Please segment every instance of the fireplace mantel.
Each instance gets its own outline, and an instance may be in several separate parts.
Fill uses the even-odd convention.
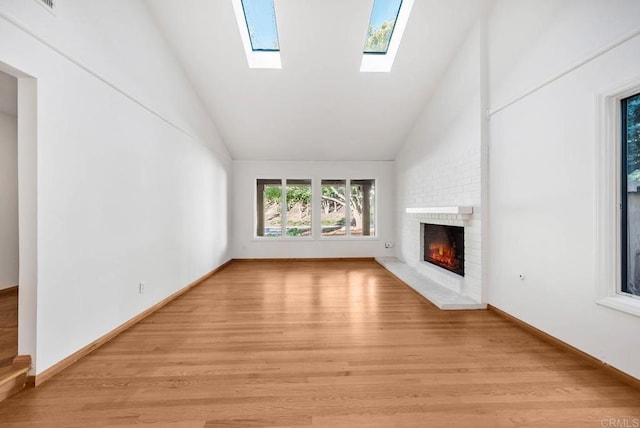
[[[406,208],[406,213],[409,214],[473,214],[473,206],[439,206],[437,207],[426,207],[410,208]]]

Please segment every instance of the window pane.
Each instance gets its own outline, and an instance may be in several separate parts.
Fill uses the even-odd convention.
[[[386,54],[388,49],[402,1],[403,0],[375,0],[373,6],[368,28],[367,37],[365,44],[364,53]]]
[[[286,232],[287,236],[311,236],[312,214],[311,185],[311,180],[287,180],[286,203]]]
[[[346,180],[322,180],[321,185],[321,191],[322,195],[321,200],[321,236],[346,236],[346,212],[345,208],[346,194]]]
[[[351,180],[350,207],[350,235],[375,236],[375,180]]]
[[[256,235],[268,237],[281,236],[282,232],[281,207],[282,205],[282,185],[280,180],[267,180],[259,179],[257,182],[257,220]]]
[[[242,0],[243,9],[253,51],[279,51],[279,46],[274,4],[273,0]]]
[[[640,93],[622,101],[623,112],[623,138],[626,142],[623,152],[626,152],[626,161],[624,165],[623,190],[626,194],[622,197],[627,199],[623,201],[623,216],[627,218],[622,224],[627,227],[622,236],[627,238],[624,250],[626,250],[626,272],[623,272],[623,278],[622,291],[640,297],[640,164]]]

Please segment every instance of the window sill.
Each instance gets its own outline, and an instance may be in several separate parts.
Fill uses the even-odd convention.
[[[376,236],[351,236],[341,235],[339,236],[322,236],[321,235],[320,240],[325,240],[329,241],[333,240],[342,241],[373,241],[378,240],[380,239]]]
[[[275,241],[281,242],[285,241],[287,242],[308,241],[312,241],[317,240],[311,236],[299,237],[290,236],[292,237],[277,236],[273,236],[271,237],[255,237],[251,240],[259,242],[277,242]]]
[[[600,305],[636,316],[640,317],[640,299],[619,295],[611,296],[600,299],[596,303]]]
[[[253,237],[252,241],[257,242],[296,242],[303,241],[301,242],[318,241],[378,241],[381,239],[379,237],[357,236],[324,236],[317,238],[312,236],[300,237],[283,237],[279,236],[277,237]]]

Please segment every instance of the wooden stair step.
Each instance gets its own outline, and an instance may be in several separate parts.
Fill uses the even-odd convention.
[[[31,356],[15,356],[12,366],[0,368],[0,402],[15,394],[23,389],[25,385],[27,374],[31,367]]]

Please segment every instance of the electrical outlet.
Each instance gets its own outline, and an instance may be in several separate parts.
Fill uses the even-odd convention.
[[[140,283],[139,281],[139,294],[144,294],[145,284],[145,283],[141,281]]]
[[[391,248],[393,247],[393,243],[391,242],[385,242],[385,248]]]

